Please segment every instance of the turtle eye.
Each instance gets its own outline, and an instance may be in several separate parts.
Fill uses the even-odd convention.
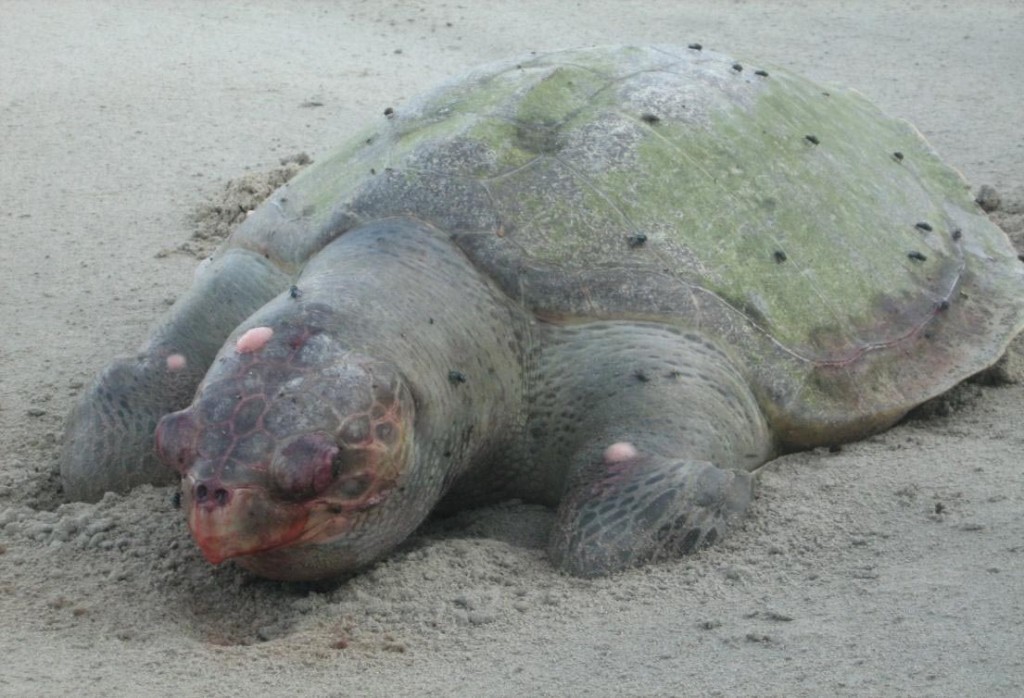
[[[197,452],[196,445],[199,431],[191,411],[187,409],[164,416],[158,423],[155,434],[156,451],[159,459],[169,468],[183,475],[196,459]]]
[[[374,477],[372,471],[367,468],[367,462],[366,451],[362,449],[348,449],[342,448],[335,457],[333,463],[334,471],[337,482],[335,490],[342,499],[360,499],[374,483]]]
[[[282,494],[288,498],[307,499],[323,492],[333,483],[338,471],[335,463],[341,450],[329,436],[319,433],[301,435],[282,449],[272,461],[269,473]]]

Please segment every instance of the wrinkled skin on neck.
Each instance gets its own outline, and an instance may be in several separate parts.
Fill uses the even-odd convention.
[[[190,529],[205,557],[212,563],[257,556],[285,547],[317,545],[357,532],[366,512],[384,503],[397,489],[412,460],[415,409],[405,381],[393,366],[347,350],[330,333],[330,313],[315,306],[240,336],[222,352],[190,407],[165,417],[157,428],[157,447],[160,458],[182,476],[182,498]]]

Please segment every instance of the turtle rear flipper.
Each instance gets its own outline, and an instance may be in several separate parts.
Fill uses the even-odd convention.
[[[217,352],[233,328],[289,285],[289,277],[256,253],[232,248],[211,263],[153,331],[138,355],[112,361],[83,393],[66,423],[60,467],[65,497],[74,500],[97,500],[107,491],[124,492],[140,484],[162,484],[171,482],[175,476],[155,459],[153,432],[160,417],[187,405]]]

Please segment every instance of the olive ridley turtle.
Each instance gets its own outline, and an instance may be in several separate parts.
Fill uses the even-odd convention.
[[[208,561],[233,560],[262,576],[312,580],[347,573],[389,552],[435,509],[516,497],[559,507],[549,552],[557,566],[580,576],[603,574],[710,544],[749,506],[755,470],[782,452],[850,441],[887,428],[916,405],[995,362],[1024,323],[1024,267],[1005,236],[976,205],[962,176],[942,162],[912,126],[886,116],[856,92],[824,88],[781,70],[757,70],[695,45],[597,48],[548,53],[481,68],[387,114],[374,126],[273,193],[227,240],[133,358],[115,360],[86,391],[68,421],[61,472],[67,497],[96,500],[103,492],[179,478],[189,527]]]

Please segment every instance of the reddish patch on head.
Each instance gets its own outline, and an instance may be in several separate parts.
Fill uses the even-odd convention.
[[[248,329],[236,342],[236,350],[240,353],[253,353],[263,348],[273,335],[273,329],[265,326]]]
[[[637,449],[631,443],[625,442],[617,442],[606,448],[603,456],[605,461],[609,463],[616,463],[626,461],[636,457],[638,453]]]

